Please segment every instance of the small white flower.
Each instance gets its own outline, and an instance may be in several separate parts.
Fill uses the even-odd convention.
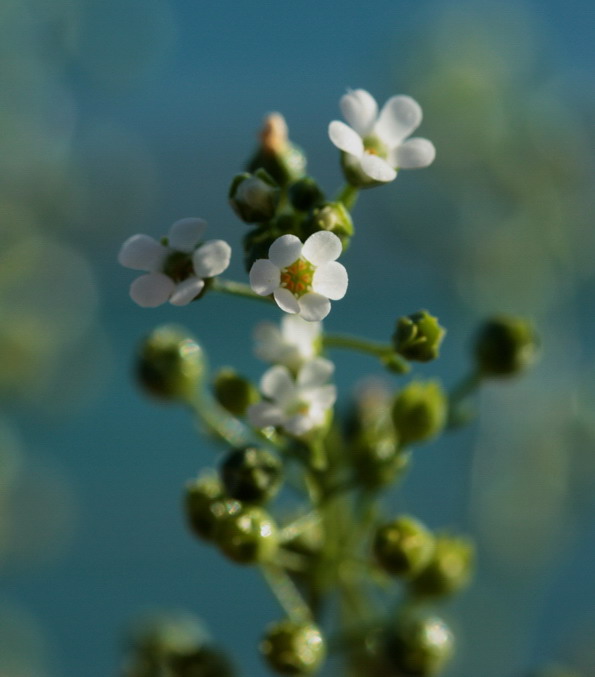
[[[257,259],[250,270],[250,283],[253,291],[262,296],[273,295],[278,306],[287,313],[298,314],[309,322],[322,320],[330,311],[330,299],[335,300],[342,299],[347,290],[348,276],[344,266],[336,262],[342,250],[341,240],[334,234],[328,231],[318,231],[310,236],[303,245],[297,236],[290,234],[283,235],[275,240],[269,249],[269,259]]]
[[[329,124],[329,136],[333,144],[353,158],[353,163],[369,178],[379,182],[390,182],[396,177],[398,169],[409,169],[426,167],[432,163],[435,157],[435,148],[429,140],[422,138],[407,138],[420,125],[422,118],[422,109],[413,98],[403,95],[391,97],[385,104],[379,114],[377,102],[368,92],[362,89],[350,91],[341,98],[340,105],[343,115],[349,124],[335,120]]]
[[[140,234],[134,235],[124,242],[118,256],[119,263],[128,268],[149,272],[134,280],[130,288],[130,296],[141,307],[156,307],[169,300],[172,304],[180,306],[187,305],[201,292],[205,284],[204,279],[213,277],[223,272],[229,265],[231,254],[231,247],[223,240],[211,240],[200,244],[207,225],[204,220],[196,218],[185,218],[174,223],[170,229],[164,245],[148,235]]]
[[[251,424],[259,428],[271,426],[280,427],[292,435],[300,436],[323,424],[328,410],[332,407],[336,399],[336,386],[327,383],[334,370],[333,363],[323,358],[315,358],[302,366],[294,380],[288,368],[281,365],[274,366],[263,375],[260,385],[261,391],[271,401],[258,403],[250,406],[247,413]]]
[[[272,322],[262,322],[255,327],[254,336],[256,343],[255,352],[258,357],[267,362],[284,365],[295,372],[306,362],[314,358],[319,353],[320,335],[322,326],[320,322],[306,322],[298,315],[286,315],[281,320],[280,327]]]

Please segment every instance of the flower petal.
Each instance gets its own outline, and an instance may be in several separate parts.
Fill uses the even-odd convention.
[[[334,363],[327,359],[318,357],[304,364],[297,377],[297,384],[302,388],[317,388],[327,383],[335,368]]]
[[[394,166],[401,169],[411,169],[427,167],[433,162],[436,154],[435,148],[431,141],[424,138],[417,137],[409,139],[395,148],[391,153],[391,160]]]
[[[376,119],[378,108],[376,101],[368,92],[362,89],[357,89],[350,91],[340,99],[340,105],[343,115],[351,127],[362,137],[367,135],[371,131]]]
[[[323,295],[332,300],[338,300],[344,297],[347,290],[348,282],[348,276],[345,267],[335,260],[318,267],[314,273],[312,285],[313,291]]]
[[[192,258],[194,270],[197,276],[201,278],[211,278],[225,271],[229,265],[231,256],[231,248],[229,244],[222,240],[210,240],[205,243],[195,251]]]
[[[319,322],[308,322],[304,320],[298,315],[285,315],[281,321],[281,333],[284,341],[288,344],[294,347],[300,357],[304,359],[313,357],[319,347],[317,341],[322,329],[322,324]]]
[[[162,273],[155,272],[147,275],[140,276],[131,283],[130,290],[130,296],[140,307],[156,307],[166,302],[174,291],[175,287],[175,283],[169,277]]]
[[[279,328],[272,322],[264,321],[255,326],[253,333],[253,338],[255,342],[255,346],[254,350],[257,357],[267,362],[280,362],[286,346]]]
[[[253,426],[258,428],[262,428],[270,426],[277,426],[283,423],[285,416],[281,409],[277,406],[273,404],[265,402],[259,402],[248,407],[247,414],[248,419]]]
[[[344,123],[340,121],[332,121],[329,125],[328,131],[330,140],[335,146],[341,150],[357,157],[361,156],[364,150],[363,142],[360,136],[354,130]]]
[[[276,365],[265,372],[261,379],[260,388],[263,394],[283,406],[288,401],[292,399],[295,393],[295,384],[288,369],[284,366],[280,365]]]
[[[251,287],[255,293],[264,296],[271,294],[274,290],[278,288],[280,283],[280,271],[278,267],[273,264],[267,259],[259,259],[254,262],[251,268],[249,275],[249,279]]]
[[[320,410],[325,411],[334,405],[337,397],[337,390],[335,385],[329,384],[316,388],[310,395],[310,399],[312,407],[312,410]]]
[[[171,304],[178,306],[184,306],[188,304],[201,292],[204,287],[204,281],[197,277],[192,276],[187,279],[177,284],[174,292],[169,299]]]
[[[339,238],[333,233],[329,231],[318,231],[309,236],[304,245],[301,255],[316,266],[325,264],[338,258],[342,251],[342,244]]]
[[[375,132],[386,145],[391,146],[396,145],[409,135],[418,127],[422,120],[422,110],[418,103],[412,98],[408,96],[400,95],[391,98],[386,102],[381,111],[375,127]]]
[[[383,159],[378,156],[367,153],[365,153],[360,160],[361,168],[365,174],[376,181],[387,182],[394,180],[396,178],[397,172]]]
[[[152,272],[159,270],[168,254],[168,249],[153,238],[144,234],[136,234],[127,239],[123,244],[118,255],[118,262],[122,265],[128,268]]]
[[[297,437],[298,437],[308,432],[317,425],[321,423],[314,418],[308,413],[307,415],[299,414],[292,416],[285,420],[282,427],[289,433]]]
[[[296,298],[290,291],[284,288],[279,287],[273,292],[274,298],[278,306],[284,311],[292,314],[300,312],[300,307]]]
[[[283,268],[295,262],[301,256],[302,248],[302,243],[297,236],[290,234],[285,234],[276,239],[269,248],[269,258],[272,263],[280,268]]]
[[[198,244],[206,230],[207,224],[203,219],[197,218],[185,218],[177,221],[171,226],[168,235],[169,245],[174,249],[187,253],[191,253]]]
[[[307,321],[318,321],[324,319],[330,311],[331,305],[327,297],[312,292],[304,294],[299,300],[299,312],[301,317]]]

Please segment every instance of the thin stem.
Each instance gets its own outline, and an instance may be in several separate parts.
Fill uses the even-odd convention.
[[[451,391],[449,395],[449,410],[447,427],[452,428],[458,427],[468,422],[473,416],[473,412],[468,405],[468,400],[475,392],[483,379],[480,372],[474,370],[462,379]]]
[[[373,341],[354,336],[342,334],[326,334],[323,338],[323,345],[327,348],[339,348],[361,352],[372,355],[382,360],[390,361],[390,366],[391,370],[401,373],[408,373],[410,369],[408,363],[395,352],[392,345]]]
[[[212,435],[221,439],[234,448],[246,446],[250,442],[251,436],[249,431],[243,423],[231,415],[216,402],[205,392],[198,393],[191,405],[193,410],[204,426]]]
[[[298,623],[307,623],[312,621],[312,613],[288,574],[280,567],[272,563],[261,564],[261,570],[265,579],[279,603],[290,619]]]
[[[269,303],[273,302],[273,299],[269,296],[260,296],[253,291],[249,285],[231,280],[227,280],[217,277],[219,278],[214,278],[211,284],[211,290],[224,293]]]
[[[356,204],[357,198],[359,194],[359,189],[352,185],[347,183],[341,190],[337,196],[337,201],[341,201],[350,212]]]

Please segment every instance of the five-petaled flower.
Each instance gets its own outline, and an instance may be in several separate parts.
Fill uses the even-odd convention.
[[[294,379],[287,367],[280,365],[272,367],[263,375],[260,385],[261,391],[271,401],[264,401],[250,406],[247,413],[251,424],[259,428],[273,426],[282,428],[292,435],[301,436],[325,423],[328,410],[333,406],[337,396],[336,387],[327,383],[334,370],[334,364],[325,358],[315,358],[302,366]]]
[[[255,352],[258,357],[269,363],[286,365],[290,370],[295,372],[306,362],[314,358],[320,352],[322,323],[318,322],[307,322],[298,315],[284,315],[279,326],[271,322],[261,322],[255,327],[254,336],[256,344]]]
[[[286,312],[299,315],[307,321],[320,321],[330,313],[330,299],[335,300],[342,299],[347,290],[348,278],[345,267],[336,261],[342,250],[341,240],[334,234],[327,231],[319,231],[309,236],[303,245],[299,238],[292,234],[285,234],[275,240],[269,248],[269,259],[256,259],[249,273],[252,290],[262,296],[273,295],[278,306]]]
[[[148,272],[134,280],[130,288],[130,296],[141,307],[156,307],[169,300],[172,304],[180,306],[186,305],[199,295],[205,285],[204,280],[218,275],[228,268],[232,249],[224,240],[211,240],[201,244],[201,239],[207,226],[204,220],[196,218],[186,218],[177,221],[171,227],[167,236],[161,243],[148,235],[140,234],[134,235],[124,242],[118,256],[119,263],[126,267]]]
[[[392,97],[385,103],[379,115],[377,101],[364,89],[356,89],[349,92],[341,98],[340,105],[343,115],[349,124],[335,120],[329,124],[329,136],[333,144],[345,153],[344,160],[347,172],[347,178],[361,185],[368,183],[392,181],[396,177],[398,169],[409,169],[427,167],[435,158],[435,148],[429,140],[422,138],[407,138],[420,125],[422,118],[422,110],[418,103],[409,96],[401,95]],[[357,178],[362,172],[364,177]]]

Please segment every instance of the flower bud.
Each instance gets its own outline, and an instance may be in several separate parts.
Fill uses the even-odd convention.
[[[379,564],[384,570],[393,575],[407,578],[413,576],[426,566],[431,559],[434,548],[434,538],[430,531],[422,524],[414,518],[407,516],[402,516],[378,528],[376,532],[373,545],[374,553]]]
[[[353,223],[350,213],[342,202],[329,202],[314,211],[312,218],[313,225],[315,230],[327,230],[337,235],[341,240],[345,248],[350,238],[354,233]]]
[[[427,362],[437,358],[440,346],[445,334],[445,329],[439,325],[437,318],[423,310],[409,316],[398,318],[396,330],[393,336],[393,344],[397,353],[412,361]]]
[[[245,269],[249,272],[252,266],[257,259],[264,258],[268,258],[268,252],[273,242],[283,233],[266,225],[255,228],[246,234],[243,240],[244,256],[244,261]]]
[[[410,463],[410,454],[402,451],[394,439],[386,438],[373,441],[362,437],[355,444],[353,450],[353,460],[356,471],[356,477],[359,484],[370,490],[377,490],[392,484],[399,477],[405,473]]]
[[[454,638],[451,631],[443,620],[436,616],[405,615],[398,618],[395,627],[388,632],[386,642],[386,648],[387,656],[391,664],[402,674],[407,677],[431,677],[440,673],[454,652]]]
[[[167,663],[168,670],[167,675],[173,677],[232,677],[236,674],[229,660],[225,654],[216,648],[207,645],[188,652],[178,653],[169,656]]]
[[[509,376],[519,373],[536,361],[538,345],[538,338],[534,329],[530,322],[524,318],[509,316],[499,316],[486,321],[480,329],[475,342],[474,350],[478,368],[482,376],[489,377]]]
[[[245,173],[237,175],[233,180],[229,192],[229,203],[241,220],[247,223],[253,223],[269,221],[275,214],[279,200],[280,190],[278,186],[269,174],[262,167],[253,174]]]
[[[250,405],[256,403],[260,398],[259,392],[254,385],[231,368],[222,368],[216,375],[214,383],[214,395],[219,404],[229,412],[235,416],[243,416]]]
[[[291,185],[289,189],[289,199],[293,207],[300,211],[308,211],[321,204],[324,200],[324,194],[314,179],[310,177],[303,177]]]
[[[209,474],[201,476],[187,484],[184,496],[184,507],[188,525],[195,534],[201,538],[208,541],[213,540],[218,525],[228,513],[239,510],[239,503],[227,500],[221,483],[217,477]]]
[[[282,477],[282,465],[277,456],[267,450],[254,447],[248,447],[231,451],[224,460],[221,467],[221,474],[224,486],[229,496],[246,503],[263,503],[271,499],[278,491]]]
[[[270,667],[276,672],[283,675],[301,675],[313,673],[319,668],[325,657],[326,650],[321,632],[314,624],[304,623],[299,623],[289,620],[285,620],[274,624],[269,627],[260,645],[260,650]]]
[[[422,569],[411,583],[411,588],[418,596],[439,597],[451,595],[467,585],[472,575],[474,559],[474,548],[472,543],[464,538],[456,538],[448,536],[440,536],[436,538],[434,552],[426,567]]]
[[[192,399],[206,372],[206,364],[202,348],[183,328],[169,325],[165,325],[157,328],[142,342],[137,360],[136,369],[137,378],[143,387],[152,394],[166,400],[188,401]]]
[[[392,410],[392,418],[398,434],[403,444],[427,440],[437,435],[445,426],[447,411],[447,398],[440,384],[434,381],[423,382],[414,380],[396,395]]]
[[[241,508],[228,513],[219,525],[215,533],[216,542],[219,547],[229,558],[238,563],[243,564],[261,563],[270,560],[276,553],[278,546],[278,528],[267,512],[257,507],[241,507]]]
[[[289,140],[287,125],[282,115],[278,113],[272,113],[265,118],[260,138],[261,142],[259,148],[248,164],[248,170],[252,172],[262,168],[281,186],[284,186],[304,176],[306,161],[304,153]]]

